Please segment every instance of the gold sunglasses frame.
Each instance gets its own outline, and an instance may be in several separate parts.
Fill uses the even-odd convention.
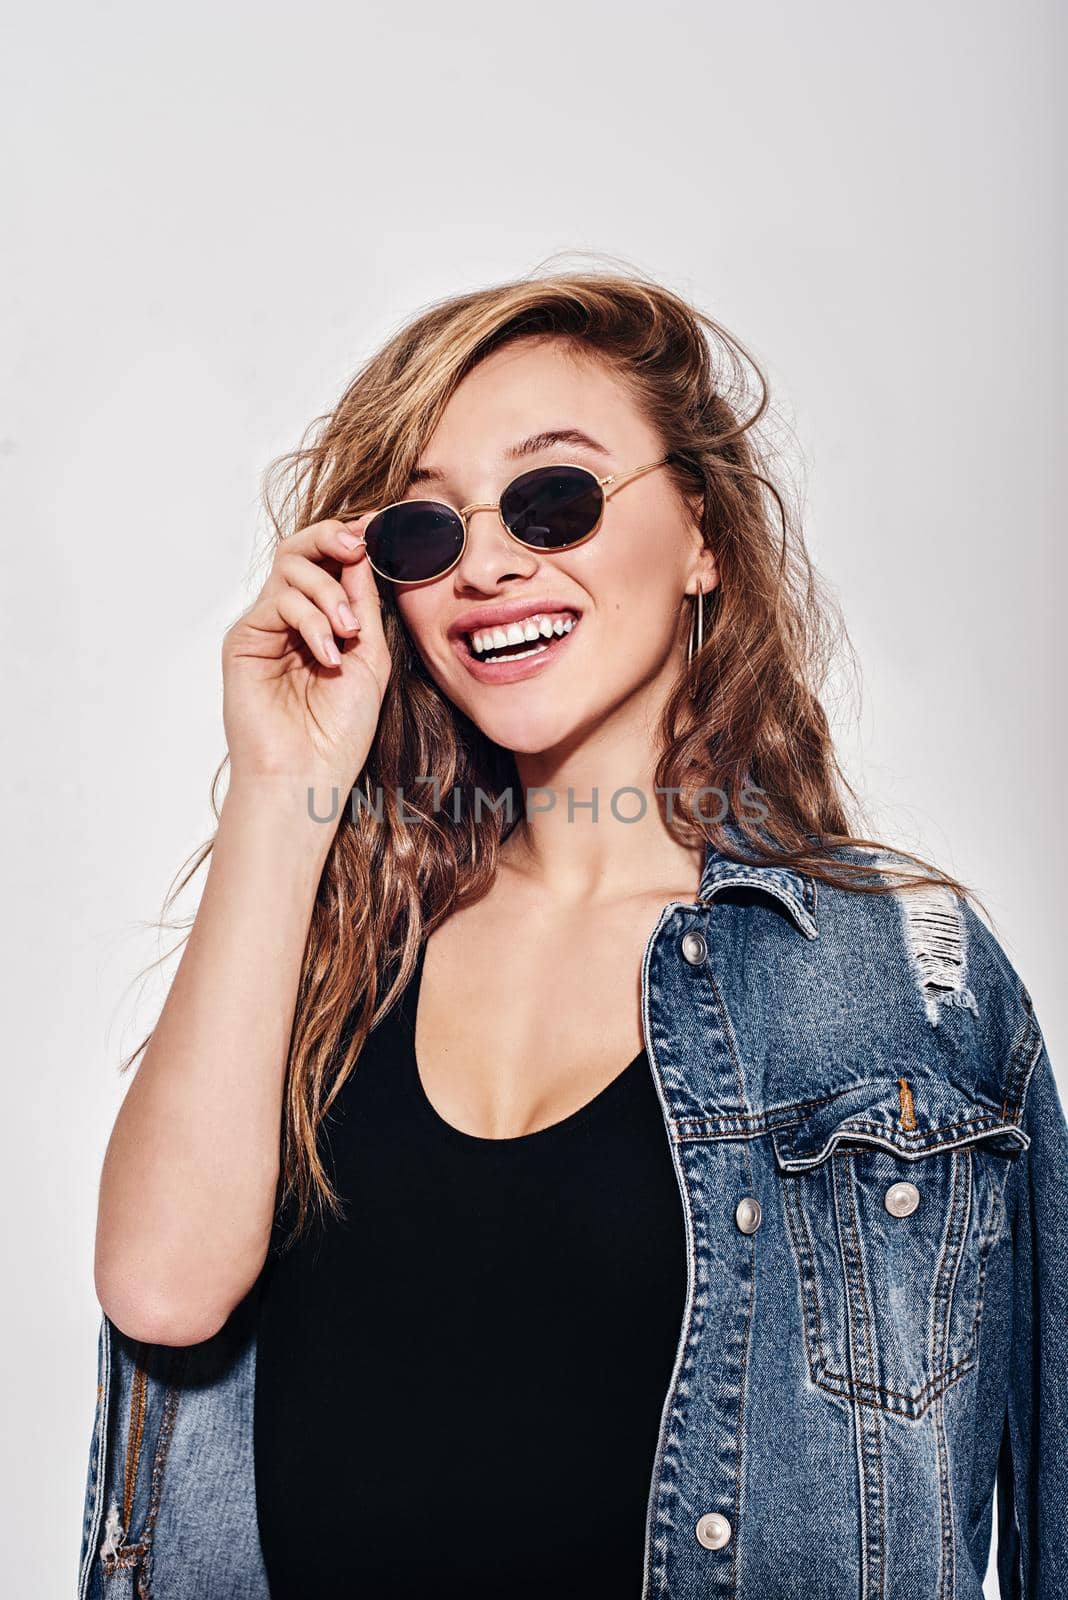
[[[366,540],[361,534],[357,543],[364,545],[367,562],[379,576],[394,584],[421,583],[436,581],[454,568],[465,552],[469,533],[468,518],[477,511],[496,511],[502,526],[509,537],[526,549],[550,555],[576,549],[594,536],[602,526],[611,485],[612,491],[640,475],[670,462],[673,456],[670,452],[664,457],[621,474],[612,474],[600,479],[584,463],[556,462],[541,468],[531,468],[527,471],[551,471],[561,467],[571,467],[589,474],[601,489],[602,499],[600,514],[594,527],[580,539],[554,550],[528,544],[511,530],[504,521],[500,508],[500,503],[474,503],[457,511],[442,501],[405,500],[391,503],[375,511],[375,517],[402,505],[423,504],[442,506],[460,517],[463,528],[463,539],[456,557],[442,571],[427,578],[406,580],[394,578],[377,568],[366,549]],[[340,512],[338,520],[352,520],[362,513]],[[520,473],[502,492],[502,497],[513,485],[528,473]]]

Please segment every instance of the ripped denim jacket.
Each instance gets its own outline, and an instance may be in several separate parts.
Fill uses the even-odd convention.
[[[868,896],[830,888],[787,868],[737,864],[709,845],[697,900],[668,902],[650,933],[641,969],[644,1036],[682,1197],[688,1248],[688,1289],[650,1482],[644,1564],[634,1594],[662,1600],[980,1600],[990,1544],[994,1488],[998,1491],[998,1568],[1002,1600],[1066,1600],[1068,1583],[1068,1127],[1031,998],[995,937],[969,906],[943,887]],[[78,1600],[269,1600],[257,1530],[252,1441],[255,1353],[255,1288],[210,1341],[189,1348],[141,1345],[101,1318],[96,1412],[84,1509]]]

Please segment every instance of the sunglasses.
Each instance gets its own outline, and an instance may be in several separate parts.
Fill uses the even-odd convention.
[[[525,472],[507,485],[497,504],[472,504],[458,511],[443,503],[426,500],[409,500],[392,503],[374,514],[361,535],[369,563],[378,575],[394,583],[420,582],[444,576],[460,559],[467,543],[468,519],[476,510],[495,510],[506,531],[526,548],[549,553],[573,549],[597,533],[604,515],[608,491],[671,460],[671,455],[628,472],[600,478],[583,466],[570,464],[541,467]],[[341,512],[341,519],[358,514]]]

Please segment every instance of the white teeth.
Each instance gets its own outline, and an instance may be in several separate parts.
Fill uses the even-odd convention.
[[[469,636],[473,653],[489,660],[503,659],[498,656],[484,655],[491,650],[500,650],[510,645],[558,637],[571,631],[577,619],[568,614],[543,615],[538,614],[518,622],[477,631]],[[521,659],[523,655],[512,655],[504,659]]]
[[[539,643],[530,649],[505,656],[488,656],[483,658],[486,662],[507,661],[516,661],[535,654],[542,653],[549,648],[547,644]]]

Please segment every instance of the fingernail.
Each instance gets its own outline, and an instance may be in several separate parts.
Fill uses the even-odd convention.
[[[332,665],[341,665],[341,657],[333,638],[329,636],[324,642],[324,652]]]
[[[356,621],[355,616],[351,608],[345,601],[339,602],[338,611],[339,617],[343,625],[347,630],[356,627]]]
[[[355,534],[346,531],[339,534],[339,539],[346,547],[354,549],[360,546],[363,542],[361,538]]]

